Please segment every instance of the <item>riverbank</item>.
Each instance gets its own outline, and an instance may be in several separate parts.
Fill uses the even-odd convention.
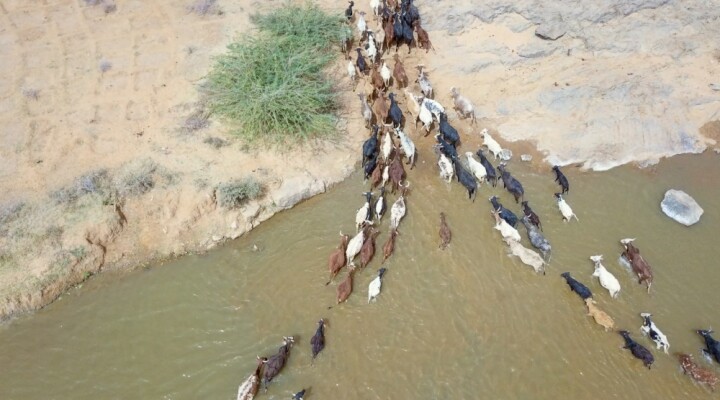
[[[0,319],[45,306],[68,288],[102,270],[134,267],[190,253],[207,251],[223,241],[239,237],[269,217],[344,180],[357,166],[356,150],[367,134],[358,118],[341,115],[336,138],[282,151],[250,148],[235,140],[218,121],[210,120],[199,100],[198,85],[209,69],[214,55],[223,53],[226,45],[250,29],[249,15],[278,5],[268,4],[175,1],[165,4],[121,3],[106,13],[105,3],[86,6],[84,2],[60,1],[42,5],[18,3],[5,4],[3,44],[1,80],[5,94],[0,110],[3,132],[0,214]],[[262,184],[262,196],[235,209],[220,205],[218,187],[250,176]],[[344,66],[337,65],[329,72],[341,80]],[[341,102],[348,106],[354,95],[341,91]],[[188,8],[207,3],[209,8]]]
[[[135,267],[152,261],[210,249],[225,240],[237,238],[274,214],[343,181],[359,164],[359,148],[367,133],[359,117],[357,97],[350,89],[341,58],[331,72],[338,80],[344,108],[335,142],[319,142],[281,153],[248,148],[227,135],[222,124],[208,119],[196,91],[216,55],[250,28],[249,15],[278,3],[208,2],[209,8],[188,8],[201,2],[172,1],[165,4],[119,3],[114,9],[66,0],[37,4],[3,3],[0,61],[0,86],[7,95],[0,100],[1,149],[0,194],[0,318],[40,308],[71,286],[104,269]],[[456,86],[479,106],[478,126],[470,126],[450,112],[450,121],[463,133],[468,150],[476,150],[479,130],[486,126],[517,155],[534,150],[527,143],[533,143],[543,152],[532,161],[538,169],[550,163],[583,163],[586,168],[603,169],[631,161],[645,164],[665,155],[700,151],[718,137],[717,95],[708,86],[711,73],[718,69],[718,57],[705,41],[674,56],[677,47],[634,47],[601,49],[581,35],[606,36],[624,31],[626,21],[634,22],[635,31],[655,27],[644,22],[676,11],[673,3],[639,8],[568,28],[569,33],[552,42],[540,39],[534,33],[545,17],[529,13],[527,7],[505,12],[489,6],[473,14],[465,3],[425,15],[428,4],[418,3],[437,52],[414,51],[405,65],[409,75],[414,77],[414,64],[426,64],[439,101],[450,108],[449,87]],[[216,187],[249,176],[257,178],[264,185],[264,196],[235,210],[218,206]],[[693,43],[703,32],[691,28],[675,38],[673,44]],[[118,198],[94,190],[100,180],[127,194]],[[694,17],[700,25],[718,11],[696,10],[682,18]],[[663,84],[647,94],[657,69],[662,69]],[[415,141],[422,150],[432,145],[429,138]],[[637,118],[629,126],[618,123],[630,114]],[[582,129],[588,120],[603,129]],[[337,8],[335,3],[320,1],[321,8]],[[598,121],[599,114],[613,117]]]

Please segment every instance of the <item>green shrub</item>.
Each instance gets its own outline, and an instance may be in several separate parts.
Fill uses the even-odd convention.
[[[346,33],[342,17],[327,14],[314,5],[299,6],[287,5],[266,15],[259,15],[252,18],[259,28],[259,34],[229,45],[227,53],[218,57],[209,75],[206,89],[211,111],[237,125],[236,133],[247,142],[260,141],[274,143],[299,142],[315,137],[328,135],[334,132],[336,121],[334,113],[338,108],[332,83],[323,72],[335,55],[330,46]]]
[[[251,200],[259,197],[262,192],[262,186],[254,177],[247,177],[242,179],[229,182],[218,185],[217,190],[217,197],[219,205],[226,208],[236,208],[243,204],[246,200]]]

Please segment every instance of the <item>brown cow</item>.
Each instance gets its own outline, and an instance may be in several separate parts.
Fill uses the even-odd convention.
[[[379,233],[380,232],[376,230],[372,230],[370,234],[366,239],[360,251],[360,267],[361,269],[368,265],[372,259],[374,255],[375,251],[375,240]]]
[[[388,116],[389,110],[389,105],[385,96],[384,92],[380,92],[378,96],[373,104],[373,108],[377,119],[377,123],[380,124],[380,123],[385,124]]]
[[[422,28],[419,20],[415,20],[413,24],[418,37],[417,41],[420,47],[426,49],[426,54],[431,47],[434,51],[435,50],[430,40],[427,32]]]
[[[379,160],[376,165],[376,167],[373,171],[370,179],[371,183],[371,189],[374,189],[378,187],[382,181],[382,173],[385,167],[384,162],[383,160]]]
[[[352,292],[353,288],[353,275],[355,271],[355,267],[351,265],[348,267],[349,271],[347,276],[345,280],[339,284],[336,290],[337,300],[337,305],[347,300]]]
[[[384,253],[383,263],[391,256],[394,251],[394,245],[396,236],[399,234],[397,230],[398,229],[392,229],[389,237],[385,244],[383,246],[383,255]]]
[[[401,183],[405,176],[404,168],[401,160],[401,156],[398,148],[395,146],[395,155],[390,165],[389,172],[391,183],[392,188],[391,192],[394,193],[399,188]]]
[[[397,54],[393,56],[395,63],[393,71],[393,75],[394,79],[397,84],[398,88],[408,87],[408,78],[405,71],[404,66],[402,62]]]
[[[383,92],[385,88],[385,84],[380,73],[376,64],[374,64],[371,71],[371,83],[377,93],[381,93]]]
[[[340,231],[341,241],[337,248],[330,254],[328,261],[328,267],[330,274],[330,280],[325,284],[328,285],[331,280],[335,277],[340,270],[346,263],[346,258],[345,253],[349,238],[349,236],[341,233]]]
[[[698,383],[703,384],[707,384],[713,392],[718,381],[718,377],[710,370],[702,367],[693,361],[692,356],[684,353],[677,353],[678,357],[684,373],[689,376]]]
[[[641,284],[645,282],[649,294],[651,286],[652,285],[653,277],[652,271],[650,266],[647,262],[640,254],[640,250],[631,243],[636,239],[627,238],[620,241],[624,246],[625,250],[622,255],[631,265],[632,268],[638,277],[638,283]]]
[[[450,242],[451,238],[451,232],[446,222],[446,217],[444,212],[440,212],[440,226],[439,235],[441,240],[440,244],[440,248],[444,250]]]

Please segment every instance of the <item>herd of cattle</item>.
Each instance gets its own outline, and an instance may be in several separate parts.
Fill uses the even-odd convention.
[[[416,124],[421,121],[427,137],[435,121],[438,128],[434,145],[440,177],[450,182],[455,176],[474,202],[479,184],[486,182],[494,187],[502,180],[503,186],[522,207],[522,219],[501,204],[497,196],[489,197],[496,227],[508,247],[509,252],[536,271],[544,273],[551,256],[551,245],[544,236],[540,219],[529,205],[521,182],[510,174],[505,161],[494,167],[481,148],[476,153],[466,152],[466,163],[462,162],[456,149],[461,145],[460,133],[448,122],[445,108],[433,98],[433,89],[426,71],[419,64],[416,82],[421,94],[416,96],[408,88],[408,78],[398,52],[400,45],[423,48],[428,52],[432,47],[427,32],[422,29],[418,10],[411,0],[369,0],[378,28],[369,30],[364,13],[353,10],[354,2],[350,1],[345,13],[349,23],[355,22],[359,36],[355,60],[348,63],[348,75],[353,83],[367,75],[371,76],[370,96],[360,92],[361,114],[370,133],[362,148],[362,164],[365,178],[371,189],[363,194],[366,200],[355,215],[356,233],[352,238],[340,232],[340,243],[328,258],[329,285],[345,266],[348,272],[336,288],[336,305],[345,302],[353,292],[353,276],[357,269],[363,270],[373,260],[379,231],[375,227],[386,213],[386,187],[389,182],[391,193],[401,193],[390,208],[390,235],[382,247],[384,263],[393,253],[400,223],[407,211],[406,202],[409,186],[403,160],[412,171],[417,157],[415,144],[403,130],[407,119],[393,93],[385,94],[391,87],[391,81],[404,92],[407,111]],[[253,399],[261,383],[265,388],[281,370],[285,364],[294,341],[294,337],[284,337],[282,347],[271,357],[258,357],[257,369],[239,387],[237,400]],[[653,279],[652,268],[633,243],[634,239],[622,239],[622,257],[637,276],[640,284],[645,284],[649,294]],[[591,317],[608,331],[615,328],[614,319],[597,307],[590,289],[565,271],[562,276],[572,290],[582,298]],[[696,363],[689,354],[677,353],[683,371],[696,381],[708,385],[713,391],[718,380],[714,372]],[[620,293],[620,283],[602,264],[602,255],[589,257],[596,267],[593,274],[613,299]],[[558,166],[553,166],[556,181],[561,190],[553,195],[564,220],[578,219],[564,198],[569,191],[569,182]],[[668,354],[669,340],[653,322],[649,313],[641,313],[642,333],[654,341],[658,348]],[[455,110],[460,118],[476,124],[475,107],[454,86],[451,90]],[[649,369],[654,361],[652,352],[631,338],[628,331],[620,329],[626,348]],[[313,362],[325,345],[325,319],[320,319],[315,333],[310,340]],[[720,363],[720,343],[713,338],[710,330],[697,330],[706,343],[705,353]],[[376,299],[380,292],[387,268],[381,267],[368,287],[368,303]],[[504,151],[484,128],[480,135],[487,150],[496,160],[503,157]],[[439,247],[445,250],[453,236],[442,211],[440,215]],[[530,243],[539,253],[523,246],[517,229],[518,221],[524,225]],[[381,56],[395,44],[393,73]],[[343,41],[342,48],[348,59],[353,38]],[[294,394],[293,399],[302,399],[306,390]],[[379,196],[373,200],[374,189],[379,189]],[[354,265],[359,256],[359,266]]]

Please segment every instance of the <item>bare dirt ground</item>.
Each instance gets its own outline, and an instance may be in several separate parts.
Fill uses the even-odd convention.
[[[212,247],[221,240],[237,237],[277,212],[344,179],[355,169],[359,144],[367,133],[358,118],[341,119],[336,140],[280,152],[249,149],[229,136],[218,121],[206,121],[199,115],[197,86],[211,66],[213,55],[222,53],[227,44],[250,29],[249,14],[277,6],[280,2],[218,1],[206,11],[188,8],[212,1],[116,1],[89,5],[82,0],[1,1],[0,6],[0,147],[0,303],[0,317],[43,306],[68,287],[105,268],[128,266]],[[237,210],[219,208],[215,192],[216,185],[252,174],[265,185],[265,196]],[[110,199],[93,192],[93,177],[101,176],[128,195]],[[350,90],[343,102],[353,98]],[[106,4],[116,6],[106,12]]]

